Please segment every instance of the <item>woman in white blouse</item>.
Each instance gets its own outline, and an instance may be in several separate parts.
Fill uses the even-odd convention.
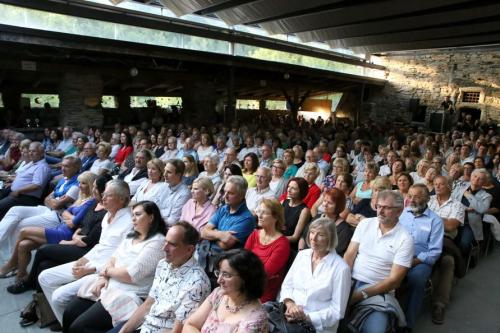
[[[97,175],[104,175],[109,173],[114,169],[114,164],[110,159],[109,161],[110,154],[112,150],[111,144],[106,142],[102,141],[97,146],[96,154],[97,158],[92,165],[90,169],[91,172]]]
[[[351,285],[350,268],[335,251],[337,244],[337,235],[335,225],[329,218],[321,218],[312,222],[307,233],[306,242],[311,248],[299,252],[286,276],[281,288],[280,301],[284,303],[286,307],[285,316],[288,321],[307,321],[315,327],[317,333],[333,333],[337,331],[339,321],[343,318],[347,304]]]
[[[88,277],[87,282],[83,284],[78,292],[78,296],[73,299],[66,308],[63,315],[63,331],[68,332],[74,332],[101,331],[106,332],[118,323],[127,320],[141,304],[143,299],[148,296],[148,292],[153,282],[155,270],[158,263],[164,256],[163,248],[166,231],[166,225],[161,216],[158,206],[150,201],[143,201],[134,205],[132,214],[133,230],[121,243],[100,272]]]
[[[214,148],[212,145],[211,139],[209,134],[205,133],[204,133],[202,134],[201,135],[201,142],[199,146],[197,148],[197,152],[199,160],[200,161],[204,161],[205,157],[209,156],[214,150]]]
[[[140,186],[131,200],[131,206],[138,202],[143,201],[151,201],[157,204],[160,208],[167,203],[162,203],[162,195],[167,185],[163,180],[165,164],[163,161],[157,158],[154,158],[147,163],[148,175],[148,180],[141,185]]]

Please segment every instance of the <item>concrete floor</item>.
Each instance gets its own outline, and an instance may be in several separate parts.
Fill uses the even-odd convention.
[[[481,257],[479,265],[470,271],[463,279],[459,280],[452,293],[451,301],[446,313],[446,322],[442,325],[436,325],[431,322],[430,302],[426,301],[414,332],[423,333],[500,333],[500,244],[497,242],[495,251],[487,257]],[[14,278],[7,279],[0,279],[0,321],[1,325],[0,332],[10,333],[19,332],[29,333],[42,332],[50,332],[49,329],[41,329],[34,325],[25,329],[19,326],[19,312],[31,299],[31,293],[27,292],[20,295],[12,295],[4,289],[13,282]]]

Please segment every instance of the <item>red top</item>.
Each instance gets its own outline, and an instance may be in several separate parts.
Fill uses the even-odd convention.
[[[308,193],[306,196],[303,201],[307,206],[310,210],[316,201],[317,201],[321,194],[321,190],[320,189],[317,185],[313,183],[309,188]]]
[[[124,146],[119,149],[115,157],[115,162],[116,164],[121,165],[125,160],[129,154],[133,152],[133,147],[131,146]]]
[[[284,280],[286,266],[290,253],[290,244],[288,239],[282,235],[271,243],[266,245],[260,244],[259,235],[260,230],[254,230],[250,235],[246,241],[245,248],[258,256],[263,263],[267,278],[267,283],[263,295],[260,299],[262,303],[269,301],[275,301],[283,280]]]

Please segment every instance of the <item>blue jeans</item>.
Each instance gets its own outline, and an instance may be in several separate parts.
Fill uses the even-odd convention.
[[[474,235],[470,226],[471,225],[465,224],[461,230],[460,235],[460,242],[459,246],[461,251],[464,258],[467,258],[471,250],[473,241],[474,241]]]
[[[405,306],[405,314],[408,328],[413,328],[420,310],[423,299],[425,295],[425,287],[430,276],[432,272],[432,266],[424,263],[421,263],[410,269],[407,274],[407,282],[408,292],[406,301]]]
[[[383,312],[375,311],[366,317],[366,318],[361,329],[361,333],[384,333],[388,324],[389,318],[388,314]],[[360,281],[356,281],[355,290],[356,290],[363,286],[367,284],[367,283]]]

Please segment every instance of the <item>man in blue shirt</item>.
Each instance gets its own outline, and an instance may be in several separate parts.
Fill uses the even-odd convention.
[[[411,269],[407,272],[407,281],[408,293],[405,305],[405,312],[408,329],[412,330],[413,328],[423,300],[425,287],[432,271],[432,266],[441,256],[444,232],[443,220],[429,208],[428,204],[430,197],[429,192],[426,186],[422,184],[416,184],[410,187],[407,198],[410,200],[410,206],[405,208],[399,219],[399,223],[405,228],[412,237],[414,241],[414,256]]]
[[[218,209],[206,226],[201,231],[201,235],[203,239],[210,241],[210,247],[212,251],[219,252],[238,247],[243,247],[247,238],[255,228],[256,224],[255,218],[248,209],[245,202],[246,191],[248,186],[246,180],[241,176],[230,176],[227,181],[224,189],[225,193],[224,196],[226,204]]]

